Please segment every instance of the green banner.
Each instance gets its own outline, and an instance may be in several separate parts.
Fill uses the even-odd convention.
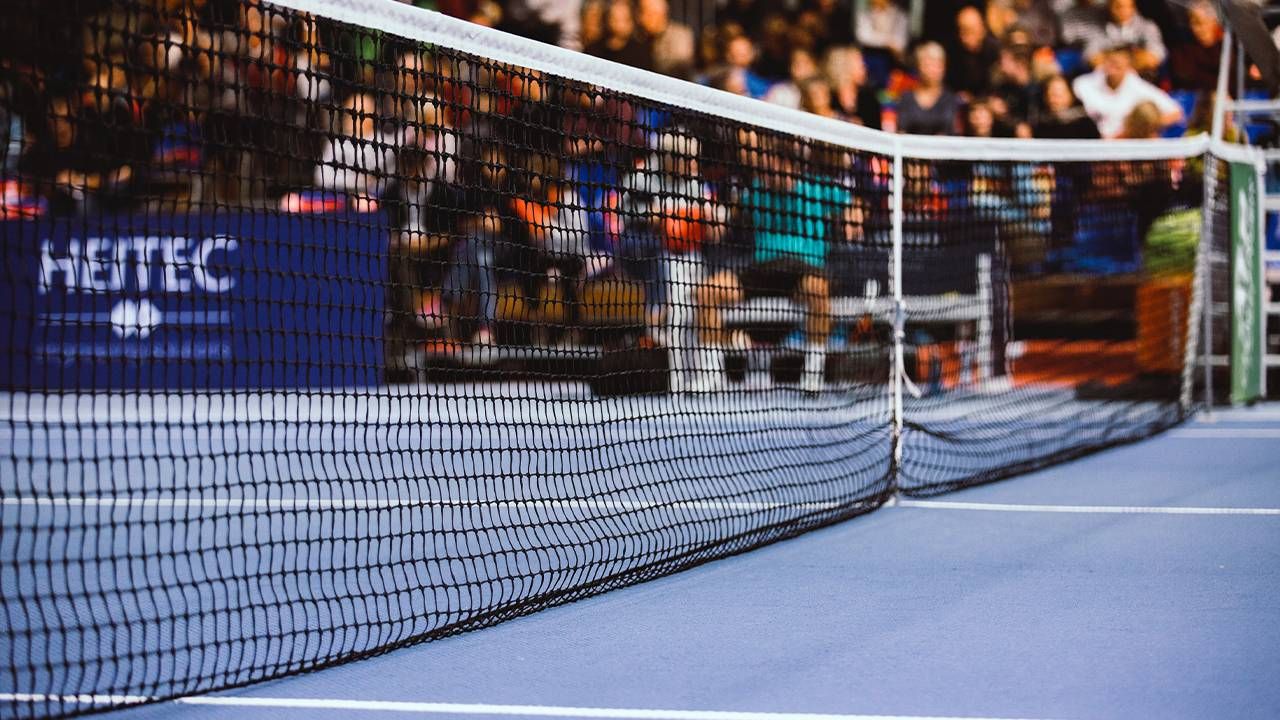
[[[1252,164],[1230,162],[1231,260],[1232,296],[1231,403],[1246,403],[1260,399],[1263,367],[1262,327],[1263,309],[1260,305],[1261,236],[1259,182],[1257,170]]]

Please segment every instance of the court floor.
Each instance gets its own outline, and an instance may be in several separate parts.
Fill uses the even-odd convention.
[[[1272,717],[1280,715],[1280,510],[1280,405],[1215,413],[1150,439],[1008,481],[927,500],[900,500],[893,507],[743,555],[476,631],[322,671],[221,693],[108,714],[126,720],[151,718],[552,717],[716,720],[886,716],[995,718]]]

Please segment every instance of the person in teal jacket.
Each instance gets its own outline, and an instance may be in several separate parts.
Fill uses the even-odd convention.
[[[699,325],[704,349],[704,376],[713,384],[719,381],[724,351],[731,343],[722,322],[722,309],[756,297],[790,297],[804,309],[805,363],[801,386],[807,391],[822,389],[826,344],[831,327],[829,282],[825,271],[828,245],[833,240],[853,241],[861,230],[861,212],[850,189],[824,177],[798,175],[800,147],[772,146],[763,149],[756,133],[749,133],[741,142],[742,159],[757,169],[755,177],[740,185],[734,205],[736,226],[748,229],[754,242],[749,264],[740,268],[726,268],[712,273],[698,293]]]

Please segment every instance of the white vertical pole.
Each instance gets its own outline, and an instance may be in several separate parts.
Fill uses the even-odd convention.
[[[1217,158],[1210,155],[1205,162],[1206,174],[1204,185],[1204,212],[1199,268],[1202,301],[1200,305],[1201,333],[1201,361],[1203,366],[1204,394],[1206,413],[1208,417],[1212,417],[1214,399],[1213,395],[1212,336],[1213,314],[1214,309],[1212,276],[1216,253],[1213,217],[1217,193],[1219,162]],[[1211,159],[1213,167],[1211,174],[1209,170]]]
[[[893,464],[896,474],[901,465],[902,453],[902,438],[904,426],[903,409],[903,375],[905,371],[904,343],[906,311],[903,301],[902,259],[903,253],[903,227],[904,219],[903,198],[904,182],[901,142],[895,142],[892,176],[892,218],[891,222],[892,254],[891,268],[892,288],[895,309],[893,323],[893,356],[890,376],[893,408]]]
[[[1228,95],[1228,81],[1230,52],[1233,42],[1233,36],[1230,28],[1226,28],[1224,32],[1215,97],[1214,113],[1212,119],[1212,131],[1211,136],[1213,140],[1221,140],[1224,133],[1224,121],[1226,110],[1230,101]]]
[[[993,322],[994,312],[992,266],[992,256],[987,253],[981,253],[977,259],[977,293],[979,316],[976,325],[977,359],[977,382],[979,386],[993,379],[994,361]]]
[[[1246,58],[1243,42],[1236,42],[1236,63],[1235,67],[1236,73],[1236,81],[1235,92],[1232,97],[1237,100],[1243,100],[1245,96],[1245,82]],[[1225,41],[1223,46],[1226,47]]]
[[[1259,163],[1256,168],[1257,176],[1256,185],[1257,193],[1254,200],[1257,213],[1256,230],[1252,237],[1254,242],[1255,274],[1257,311],[1260,315],[1259,332],[1255,340],[1260,349],[1262,361],[1258,369],[1261,375],[1259,384],[1260,398],[1267,398],[1267,353],[1269,287],[1266,281],[1266,250],[1265,246],[1266,230],[1266,211],[1264,201],[1266,194],[1266,175],[1267,169],[1265,163]]]

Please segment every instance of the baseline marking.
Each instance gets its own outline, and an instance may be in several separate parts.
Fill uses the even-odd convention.
[[[565,717],[613,720],[1015,720],[1010,718],[879,715],[699,710],[676,710],[633,708],[609,708],[589,707],[388,701],[325,698],[287,698],[213,695],[178,698],[172,702],[186,705],[259,708],[383,712],[436,715],[493,715],[517,717]],[[0,694],[0,700],[11,702],[51,702],[94,705],[115,704],[122,699],[132,703],[143,702],[148,699],[135,696],[52,695],[31,694]]]
[[[1234,516],[1280,516],[1280,508],[1212,507],[1143,506],[1069,505],[1019,504],[900,499],[895,503],[898,507],[924,509],[1005,512],[1084,514],[1142,514],[1165,515]]]

